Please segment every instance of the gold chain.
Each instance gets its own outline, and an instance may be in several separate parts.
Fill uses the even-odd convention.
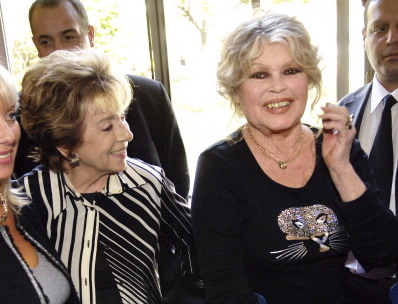
[[[297,158],[301,152],[303,147],[304,140],[304,135],[303,130],[301,130],[301,134],[295,146],[299,145],[299,147],[290,158],[284,161],[282,161],[277,157],[273,154],[260,145],[254,138],[248,125],[245,126],[245,127],[249,136],[253,141],[257,148],[266,156],[272,160],[276,162],[281,169],[286,169],[288,164]]]
[[[6,221],[8,214],[8,205],[6,200],[4,199],[2,194],[0,192],[0,204],[3,205],[4,211],[2,215],[0,217],[0,224],[4,224],[5,220]]]

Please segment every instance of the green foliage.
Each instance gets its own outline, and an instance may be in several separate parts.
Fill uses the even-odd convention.
[[[97,11],[97,15],[98,21],[95,27],[95,44],[102,50],[107,53],[110,53],[114,47],[111,43],[113,39],[118,33],[118,28],[114,22],[119,16],[117,5],[113,2],[112,6],[108,6],[103,8],[99,8]],[[106,3],[109,4],[109,2]]]
[[[11,49],[11,55],[10,53],[11,61],[11,70],[16,80],[18,88],[19,88],[24,74],[27,68],[31,65],[38,60],[37,52],[31,40],[30,34],[27,34],[15,40],[13,45]]]

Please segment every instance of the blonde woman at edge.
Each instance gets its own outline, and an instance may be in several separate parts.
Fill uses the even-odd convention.
[[[49,303],[54,304],[71,303],[79,303],[78,298],[66,269],[56,256],[56,252],[49,247],[47,237],[33,228],[35,217],[28,209],[29,200],[20,193],[18,189],[11,188],[11,177],[13,173],[15,157],[20,137],[20,128],[17,121],[18,99],[17,91],[12,77],[4,67],[0,66],[0,288],[1,292],[0,303],[24,304]]]

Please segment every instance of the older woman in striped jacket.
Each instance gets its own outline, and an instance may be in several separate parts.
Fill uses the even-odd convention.
[[[173,184],[167,179],[162,169],[148,164],[138,159],[127,158],[126,149],[133,136],[125,119],[125,114],[131,99],[131,90],[126,78],[113,71],[106,55],[90,49],[74,51],[57,51],[42,59],[26,73],[22,85],[22,123],[29,136],[38,143],[38,148],[34,156],[41,165],[20,179],[28,194],[34,201],[48,235],[69,271],[83,303],[163,303],[158,273],[159,238],[166,237],[181,256],[183,274],[187,277],[196,277],[197,271],[189,210],[184,199],[175,193]]]

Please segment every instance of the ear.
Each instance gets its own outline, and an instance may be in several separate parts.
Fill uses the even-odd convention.
[[[67,148],[63,146],[56,147],[56,149],[61,153],[64,158],[65,156],[65,159],[69,159],[69,157],[71,153],[70,149],[67,149]]]
[[[90,46],[93,47],[94,47],[95,31],[94,27],[91,25],[89,25],[88,32],[88,37],[90,42]]]
[[[366,35],[366,28],[364,28],[362,29],[362,33],[363,43],[365,41]]]

